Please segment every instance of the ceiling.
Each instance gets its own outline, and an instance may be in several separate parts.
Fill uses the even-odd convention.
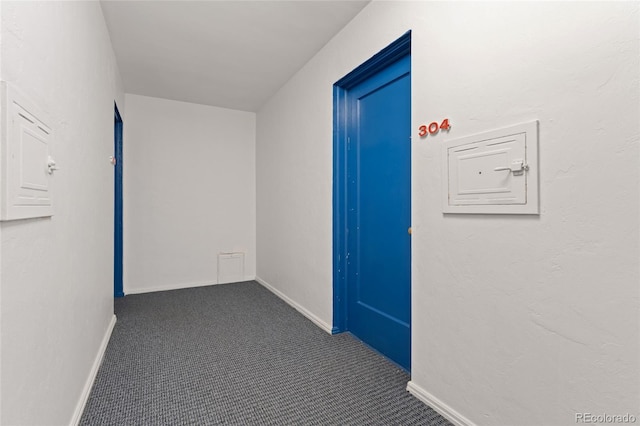
[[[247,111],[256,111],[370,1],[129,1],[102,0],[101,3],[126,92],[136,94]]]

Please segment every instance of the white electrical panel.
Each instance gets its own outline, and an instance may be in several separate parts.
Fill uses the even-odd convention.
[[[43,111],[30,101],[11,84],[2,81],[0,88],[2,123],[0,127],[1,131],[1,195],[0,220],[10,220],[49,216],[53,215],[51,184],[53,172],[58,169],[52,157],[51,148],[53,137],[53,131],[49,120]]]
[[[538,191],[538,121],[527,123],[452,140],[445,143],[443,157],[443,213],[507,214],[539,214]]]

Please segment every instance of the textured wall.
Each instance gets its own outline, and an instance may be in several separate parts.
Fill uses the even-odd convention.
[[[409,29],[412,33],[413,147],[413,279],[412,389],[462,422],[492,425],[575,425],[575,412],[638,414],[640,373],[639,328],[639,123],[639,28],[637,3],[373,2],[324,48],[259,111],[257,119],[257,276],[326,323],[332,321],[332,84]],[[442,215],[441,210],[441,147],[444,140],[536,119],[540,120],[540,216],[503,216]],[[418,125],[447,117],[453,126],[449,134],[421,139],[416,134]]]
[[[2,80],[13,83],[51,116],[55,137],[53,148],[59,168],[53,179],[54,217],[4,222],[0,225],[2,262],[0,275],[1,403],[0,423],[4,425],[68,425],[79,413],[84,392],[103,339],[113,316],[113,168],[107,159],[113,152],[113,118],[114,100],[118,101],[120,112],[125,113],[121,83],[99,2],[4,2],[0,4],[1,28],[0,72]]]
[[[124,124],[124,294],[217,283],[217,254],[221,252],[240,251],[245,253],[245,279],[255,279],[255,113],[246,112],[127,94],[127,119]]]

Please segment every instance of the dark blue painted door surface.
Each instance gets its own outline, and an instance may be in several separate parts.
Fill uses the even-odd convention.
[[[347,128],[348,147],[347,160],[347,325],[350,332],[406,369],[410,368],[411,267],[411,242],[408,230],[411,224],[411,115],[410,56],[405,56],[349,90],[347,100],[348,117]]]
[[[123,166],[122,162],[123,156],[123,121],[116,105],[114,117],[114,151],[115,155],[114,194],[114,297],[124,297],[123,286],[123,191],[122,187],[123,183]]]

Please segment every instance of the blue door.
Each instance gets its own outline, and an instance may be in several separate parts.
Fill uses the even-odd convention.
[[[114,185],[114,297],[124,297],[123,286],[123,188],[123,166],[122,162],[123,158],[123,122],[117,107],[115,105],[114,120],[114,152],[115,162]]]
[[[350,332],[404,368],[410,371],[411,324],[411,243],[409,229],[411,225],[411,56],[405,55],[349,89],[346,94],[346,213],[346,327]]]

